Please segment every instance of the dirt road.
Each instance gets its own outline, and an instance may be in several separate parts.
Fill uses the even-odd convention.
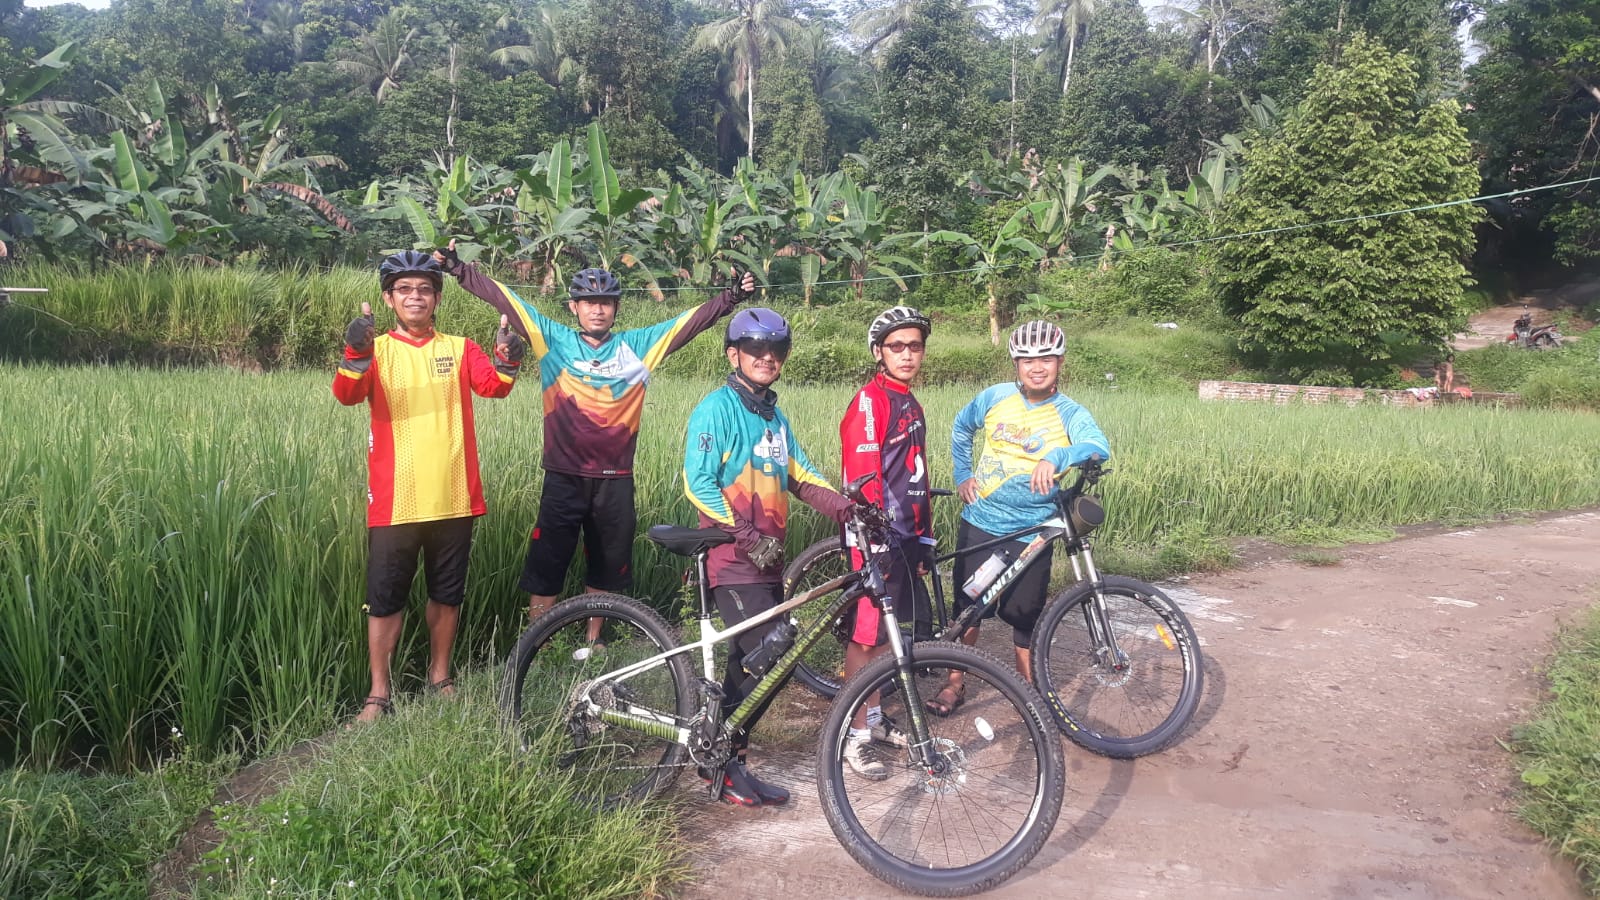
[[[1113,763],[1068,744],[1069,794],[1051,841],[1025,872],[988,896],[996,897],[1153,898],[1572,898],[1584,896],[1570,865],[1556,858],[1512,814],[1516,776],[1501,743],[1538,703],[1543,689],[1539,674],[1559,625],[1578,620],[1600,597],[1600,514],[1584,513],[1349,548],[1337,567],[1275,562],[1169,586],[1193,620],[1207,655],[1205,700],[1185,741],[1158,757]],[[844,854],[822,818],[806,753],[761,751],[763,775],[796,788],[789,809],[745,810],[694,803],[686,829],[697,851],[691,897],[829,898],[894,896]]]

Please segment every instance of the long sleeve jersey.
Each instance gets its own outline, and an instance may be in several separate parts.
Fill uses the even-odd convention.
[[[1055,512],[1050,496],[1033,493],[1030,484],[1031,473],[1039,460],[1048,459],[1060,471],[1098,455],[1103,460],[1111,458],[1108,442],[1088,410],[1059,392],[1038,404],[1028,402],[1014,382],[988,387],[957,414],[952,433],[951,449],[956,484],[976,477],[979,499],[965,507],[961,516],[973,525],[992,534],[1001,534],[1039,524]],[[979,441],[975,458],[974,441]]]
[[[502,283],[484,275],[469,264],[458,267],[457,276],[462,287],[510,318],[512,327],[527,339],[532,353],[539,361],[543,408],[544,449],[542,463],[547,470],[588,477],[622,477],[631,475],[649,375],[670,355],[735,308],[734,295],[730,290],[669,320],[648,327],[612,333],[596,348],[577,330],[546,317]]]
[[[733,389],[725,385],[701,400],[688,419],[684,474],[686,495],[699,512],[700,527],[719,526],[735,534],[736,542],[711,549],[709,563],[711,585],[777,583],[782,579],[782,563],[764,570],[756,568],[747,553],[763,535],[784,539],[788,514],[788,492],[838,522],[848,514],[849,501],[832,489],[800,448],[788,421],[780,409],[770,422],[748,410]]]
[[[483,515],[486,509],[479,472],[471,394],[495,398],[508,396],[515,379],[499,372],[477,343],[460,336],[437,334],[420,341],[404,333],[392,332],[377,337],[370,356],[358,356],[348,349],[331,385],[335,397],[345,406],[367,401],[370,406],[368,525],[374,527]]]
[[[918,543],[933,544],[928,476],[925,458],[926,424],[923,409],[907,387],[879,373],[854,396],[840,423],[842,471],[846,484],[867,473],[879,476],[862,489],[868,499],[883,506],[902,545]]]

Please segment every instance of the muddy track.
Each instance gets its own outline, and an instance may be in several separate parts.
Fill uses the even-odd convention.
[[[1572,870],[1514,817],[1516,774],[1504,745],[1512,728],[1527,719],[1542,697],[1541,671],[1559,626],[1580,620],[1600,597],[1600,513],[1586,512],[1515,524],[1412,536],[1381,545],[1345,548],[1336,567],[1274,561],[1168,586],[1193,619],[1206,653],[1206,698],[1185,740],[1163,755],[1130,762],[1110,762],[1067,744],[1069,791],[1059,824],[1046,848],[1025,872],[987,897],[1191,898],[1275,897],[1574,898],[1585,896]],[[695,873],[687,897],[875,898],[895,895],[853,863],[833,838],[818,808],[809,752],[756,747],[764,776],[796,789],[789,809],[740,810],[704,804],[686,778],[679,781]]]

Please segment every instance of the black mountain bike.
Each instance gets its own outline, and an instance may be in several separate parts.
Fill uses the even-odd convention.
[[[1064,757],[1038,694],[1006,664],[971,648],[949,643],[917,645],[891,639],[892,650],[838,689],[818,735],[817,784],[824,815],[843,846],[868,872],[899,889],[931,896],[957,896],[991,889],[1021,870],[1041,848],[1058,818],[1064,792]],[[786,684],[805,654],[824,640],[845,603],[864,593],[878,599],[894,635],[898,635],[878,556],[869,552],[862,571],[843,574],[744,622],[719,631],[714,628],[706,559],[709,548],[732,541],[725,531],[658,525],[648,530],[649,539],[694,561],[686,579],[698,595],[699,639],[682,645],[657,613],[638,600],[611,594],[584,594],[557,605],[530,624],[508,660],[502,684],[501,709],[528,747],[542,734],[563,748],[557,760],[584,799],[603,807],[646,798],[664,789],[688,761],[707,771],[715,798],[731,755],[730,737],[766,698]],[[809,604],[819,607],[738,708],[724,720],[714,646],[752,629],[783,627],[789,614]],[[851,721],[885,682],[896,688],[881,704],[909,735],[906,749],[878,748],[891,773],[884,781],[856,776],[843,759]],[[938,721],[925,714],[920,698],[934,695],[950,670],[965,672],[969,687],[961,713]],[[865,546],[882,545],[888,533],[886,513],[863,502],[860,481],[846,489],[857,505],[847,526]],[[588,641],[590,618],[603,620],[600,642]]]
[[[1104,518],[1097,502],[1085,493],[1108,471],[1090,462],[1080,467],[1075,482],[1055,494],[1056,515],[1044,522],[959,551],[938,556],[932,574],[933,640],[954,641],[974,624],[1001,592],[1018,578],[1051,540],[1059,542],[1071,563],[1075,582],[1049,601],[1037,621],[1033,635],[1032,678],[1065,736],[1092,752],[1114,758],[1132,758],[1158,752],[1177,740],[1198,708],[1203,682],[1201,652],[1193,628],[1177,604],[1156,587],[1130,578],[1100,573],[1093,561],[1089,534]],[[962,556],[981,554],[1032,535],[1027,546],[960,617],[950,619],[938,565]],[[786,598],[810,593],[850,569],[850,555],[839,538],[819,540],[796,556],[784,572]],[[844,635],[836,630],[835,639],[812,647],[798,665],[797,679],[819,695],[831,698],[840,686]],[[833,605],[814,604],[797,611],[796,624],[805,628]],[[912,625],[900,622],[902,640],[912,639]],[[953,492],[935,489],[934,495],[948,496]]]

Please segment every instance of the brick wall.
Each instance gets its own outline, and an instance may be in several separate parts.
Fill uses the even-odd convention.
[[[1198,388],[1198,398],[1205,400],[1217,400],[1265,402],[1283,405],[1291,402],[1308,403],[1326,403],[1335,402],[1353,405],[1369,401],[1402,406],[1431,406],[1438,398],[1419,397],[1410,391],[1255,383],[1224,381],[1200,381]],[[1517,403],[1520,398],[1514,394],[1478,392],[1471,398],[1474,402]]]

